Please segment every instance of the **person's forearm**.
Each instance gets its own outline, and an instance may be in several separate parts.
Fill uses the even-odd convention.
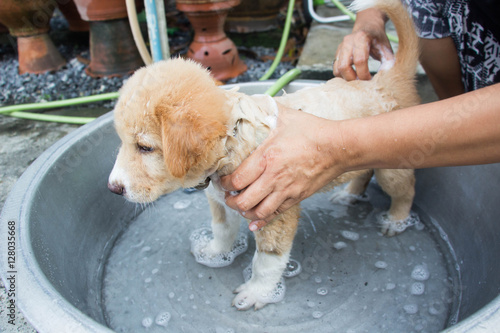
[[[493,86],[445,100],[413,107],[367,118],[346,120],[339,124],[343,134],[345,171],[368,168],[420,168],[440,166],[465,165],[500,162],[500,83]]]

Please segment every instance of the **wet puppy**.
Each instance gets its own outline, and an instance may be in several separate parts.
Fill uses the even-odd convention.
[[[329,119],[342,119],[369,116],[414,105],[420,102],[413,82],[418,58],[418,43],[411,20],[399,0],[376,0],[369,3],[387,13],[394,23],[400,38],[399,49],[393,66],[385,66],[372,80],[347,82],[339,78],[332,79],[323,85],[274,98],[263,95],[251,96],[217,87],[209,73],[193,62],[180,59],[159,62],[137,71],[126,83],[122,89],[114,112],[116,129],[122,142],[116,162],[109,178],[109,189],[135,203],[147,203],[180,188],[204,187],[212,180],[207,195],[211,209],[213,238],[201,252],[208,258],[231,251],[239,230],[240,216],[224,206],[224,194],[220,186],[219,177],[231,173],[268,135],[274,126],[278,110],[277,103]],[[301,209],[297,205],[277,217],[261,230],[254,233],[257,245],[250,280],[236,289],[233,305],[239,309],[260,308],[273,301],[271,296],[287,264]],[[374,170],[378,183],[391,197],[392,203],[382,229],[385,234],[392,235],[405,229],[414,195],[414,181],[413,170]],[[345,189],[334,196],[335,201],[349,201],[363,193],[373,171],[362,171],[342,175],[330,185],[334,186],[351,181]],[[357,1],[359,9],[366,8],[367,1]]]

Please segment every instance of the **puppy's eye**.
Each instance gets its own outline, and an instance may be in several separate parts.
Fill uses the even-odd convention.
[[[140,152],[142,153],[146,153],[153,152],[154,150],[154,148],[149,146],[146,146],[138,143],[137,146]]]

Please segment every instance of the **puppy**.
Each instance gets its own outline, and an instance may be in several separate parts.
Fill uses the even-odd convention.
[[[368,116],[411,106],[419,103],[414,81],[418,55],[418,42],[412,22],[399,0],[357,1],[358,9],[367,8],[366,2],[384,11],[394,23],[400,38],[399,48],[395,62],[377,73],[372,80],[347,82],[337,77],[320,86],[273,98],[263,95],[251,96],[217,87],[209,73],[194,62],[180,59],[159,62],[137,71],[124,85],[114,111],[116,129],[122,142],[108,185],[111,191],[124,196],[127,200],[138,203],[147,203],[180,188],[205,187],[211,182],[207,195],[211,210],[213,238],[202,252],[207,258],[231,251],[239,230],[240,216],[224,206],[224,193],[220,187],[219,177],[230,173],[264,140],[275,125],[277,113],[277,103],[329,119],[342,119]],[[261,230],[254,233],[257,247],[253,260],[251,278],[237,289],[233,305],[242,311],[253,307],[258,309],[273,301],[272,294],[286,266],[296,231],[300,210],[298,204],[277,217]],[[374,170],[378,183],[391,198],[392,202],[382,231],[388,236],[403,231],[407,223],[414,195],[414,170]],[[334,196],[333,200],[350,202],[363,193],[373,171],[361,171],[342,175],[329,185],[334,186],[351,181],[345,189]]]

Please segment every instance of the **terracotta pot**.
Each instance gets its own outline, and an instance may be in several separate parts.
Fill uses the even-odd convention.
[[[60,10],[66,19],[69,25],[69,30],[75,32],[89,32],[89,22],[82,20],[75,4],[72,0],[58,0],[58,6]]]
[[[124,18],[128,17],[127,12],[126,4],[125,0],[74,0],[75,3],[82,19],[86,21],[102,21]],[[136,6],[138,12],[142,11],[143,5],[143,1],[135,0]]]
[[[131,73],[140,67],[144,65],[134,41],[127,17],[127,13],[125,0],[108,0],[104,1],[90,0],[74,0],[81,18],[90,22],[90,63],[86,70],[87,74],[93,77],[112,76],[120,76]],[[141,2],[136,0],[137,11],[141,10],[142,6]]]
[[[239,57],[237,49],[233,42],[225,35],[223,28],[227,14],[230,9],[239,4],[240,0],[215,0],[211,1],[195,0],[177,0],[177,8],[185,13],[192,25],[195,32],[194,38],[189,47],[188,53],[188,57],[199,62],[210,70],[213,76],[219,80],[226,80],[237,76],[246,71],[247,67]]]
[[[230,12],[226,21],[226,28],[228,31],[240,33],[259,32],[271,30],[278,27],[277,17],[281,8],[284,4],[286,0],[241,0],[241,3]]]
[[[10,33],[18,39],[18,47],[19,73],[22,74],[27,72],[36,74],[59,69],[66,63],[47,34],[50,28],[49,23],[55,8],[56,2],[49,0],[0,0],[0,22],[8,28]]]

